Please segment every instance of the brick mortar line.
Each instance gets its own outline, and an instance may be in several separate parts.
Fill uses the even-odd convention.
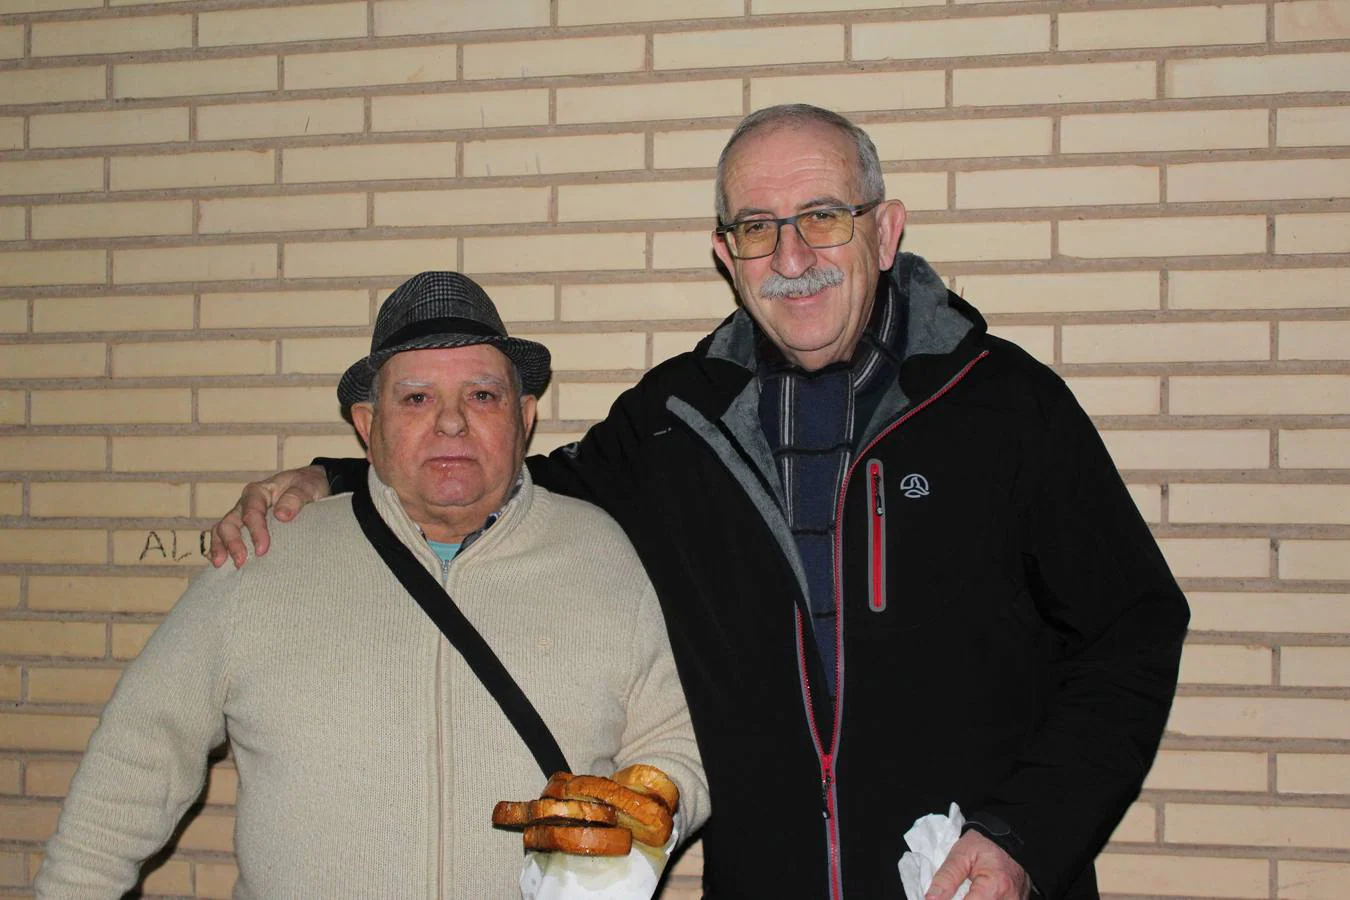
[[[1102,852],[1106,855],[1144,855],[1184,859],[1188,858],[1242,860],[1281,862],[1329,862],[1350,861],[1350,853],[1340,848],[1324,849],[1309,847],[1285,847],[1270,845],[1251,845],[1161,843],[1155,844],[1112,842]],[[1195,894],[1125,894],[1108,892],[1101,895],[1108,900],[1193,900]],[[1269,897],[1280,896],[1272,892]]]
[[[1321,487],[1350,485],[1350,470],[1295,470],[1242,468],[1221,470],[1169,470],[1125,469],[1120,471],[1126,483],[1146,486],[1164,483],[1173,486],[1181,485],[1260,486],[1284,487],[1312,486]],[[1165,526],[1154,524],[1155,530],[1162,531],[1164,527],[1177,536],[1187,536],[1190,529],[1211,529],[1221,527],[1257,532],[1251,536],[1274,536],[1273,528],[1298,527],[1298,523],[1240,523],[1180,522],[1171,521]],[[1350,526],[1349,521],[1342,523],[1321,523],[1339,527]]]
[[[86,375],[0,378],[2,389],[40,391],[100,388],[119,388],[128,390],[287,387],[305,388],[327,386],[342,372],[295,372],[192,373],[153,375]],[[1307,361],[1264,361],[1244,362],[1183,362],[1161,363],[1119,362],[1092,364],[1057,364],[1052,368],[1063,378],[1153,377],[1236,378],[1341,378],[1350,374],[1350,360]],[[1102,414],[1096,417],[1103,423],[1122,420],[1133,423],[1143,415],[1150,422],[1174,420],[1178,422],[1255,420],[1270,416],[1274,422],[1319,416],[1330,420],[1345,417],[1350,410],[1321,412],[1273,412]],[[699,329],[691,327],[633,328],[621,323],[611,327],[573,326],[567,329],[536,327],[522,330],[538,336],[640,334],[682,333]],[[635,381],[642,370],[620,367],[580,369],[558,368],[555,373],[569,381],[588,380],[591,376],[615,382],[629,375]],[[89,343],[75,339],[13,342],[0,342],[0,346],[49,346]],[[152,343],[177,344],[188,342],[172,339],[158,342],[139,340],[115,342],[111,346]],[[238,337],[241,343],[289,339]],[[221,342],[231,338],[196,338],[192,341]],[[330,335],[335,338],[352,337],[360,339],[360,335]]]
[[[1059,258],[1051,267],[1044,260],[946,261],[942,267],[959,289],[963,277],[1109,275],[1139,273],[1235,273],[1253,270],[1297,274],[1338,272],[1346,268],[1343,254],[1302,254],[1267,258],[1253,255],[1178,259]],[[298,288],[280,288],[271,280],[198,283],[198,287],[185,289],[173,283],[19,286],[0,289],[0,300],[100,298],[110,300],[127,297],[219,296],[239,294],[238,284],[253,285],[243,293],[320,292],[391,289],[398,284],[399,275],[285,279],[299,284]],[[1061,324],[1079,315],[1136,315],[1151,320],[1161,314],[1179,321],[1191,316],[1198,320],[1256,319],[1267,320],[1336,317],[1344,306],[1270,307],[1255,305],[1229,308],[1139,307],[1112,309],[1047,309],[990,313],[990,320],[1018,324],[1014,317],[1039,316]],[[495,273],[483,281],[497,287],[620,285],[640,287],[655,283],[713,284],[722,279],[711,267],[660,270],[656,273],[637,269],[540,273]],[[218,326],[191,330],[207,330],[266,328],[311,330],[367,327],[355,324],[315,326]],[[690,318],[646,320],[592,320],[597,321],[674,323],[683,321],[716,323],[719,319]],[[556,321],[517,319],[520,323]]]
[[[988,72],[1020,68],[1053,68],[1065,66],[1105,66],[1122,63],[1153,63],[1163,65],[1173,62],[1328,56],[1350,53],[1350,40],[1293,47],[1284,52],[1272,52],[1262,45],[1187,46],[1167,49],[1165,56],[1156,48],[1117,50],[1067,51],[1039,51],[1035,53],[869,60],[842,59],[810,62],[776,62],[742,66],[662,68],[647,72],[631,70],[507,78],[481,78],[417,82],[417,87],[427,91],[448,86],[523,89],[543,87],[553,89],[650,86],[806,75],[850,75],[929,71]],[[0,73],[131,66],[177,65],[245,60],[283,59],[287,56],[321,56],[342,51],[328,50],[310,53],[284,53],[274,48],[261,53],[247,47],[210,50],[187,48],[183,50],[45,58],[38,65],[36,60],[0,61]],[[178,98],[180,102],[197,97],[227,93],[252,99],[262,97],[273,99],[310,92],[343,91],[362,94],[398,87],[401,82],[341,86],[292,87],[280,82],[275,87],[249,91],[207,91],[158,97],[118,97],[112,94],[97,102]],[[50,102],[78,102],[37,100],[0,107],[39,105]],[[459,46],[430,41],[425,47]],[[1275,93],[1241,96],[1282,96]]]
[[[342,372],[281,372],[195,373],[155,375],[87,375],[0,379],[4,389],[37,391],[100,388],[120,388],[128,390],[285,387],[308,388],[329,386]],[[1343,381],[1350,372],[1350,361],[1336,360],[1322,363],[1291,364],[1268,360],[1264,365],[1229,363],[1189,363],[1155,364],[1132,363],[1058,365],[1053,368],[1063,378],[1161,377],[1200,378],[1281,378]],[[1094,417],[1100,425],[1138,425],[1141,419],[1153,423],[1184,423],[1197,428],[1215,424],[1264,421],[1283,424],[1315,418],[1335,422],[1344,419],[1350,411],[1338,408],[1328,411],[1281,412],[1272,410],[1187,413],[1101,413]],[[611,368],[559,368],[556,373],[569,381],[637,379],[644,370],[618,366]],[[529,328],[520,330],[539,336],[580,334],[591,336],[626,334],[641,335],[654,330],[618,326],[610,328],[560,329]],[[10,343],[6,346],[53,346],[65,343],[84,343],[77,340]],[[657,329],[654,333],[682,333],[699,329],[688,327]],[[1156,368],[1165,364],[1174,368]]]
[[[1150,529],[1157,540],[1164,541],[1220,541],[1267,542],[1278,552],[1280,541],[1346,543],[1350,542],[1350,523],[1274,522],[1223,521],[1217,522],[1150,523]],[[1207,575],[1194,577],[1177,573],[1177,581],[1188,587],[1192,581],[1209,582],[1220,576]],[[1271,568],[1271,574],[1257,580],[1273,579],[1283,584],[1299,581],[1296,577],[1279,575],[1276,568]],[[1199,483],[1235,488],[1251,486],[1246,482],[1236,480],[1228,482],[1209,482]],[[1318,578],[1316,583],[1341,584],[1350,587],[1350,576],[1343,579]],[[1283,487],[1304,485],[1326,488],[1339,483],[1311,483],[1279,484]],[[1268,482],[1254,482],[1265,486]],[[1245,583],[1253,579],[1240,579]]]
[[[0,14],[0,25],[15,19],[25,21],[82,21],[87,19],[116,18],[136,18],[147,14],[144,8],[145,4],[107,7],[100,6],[66,10],[51,10]],[[179,2],[168,8],[175,11],[194,12],[221,10],[238,10],[245,11],[263,6],[274,6],[291,8],[334,3],[342,0],[266,0],[265,4],[257,2],[250,3],[233,0],[191,0],[187,2]],[[103,15],[108,9],[113,11],[111,15]],[[149,7],[153,9],[164,9],[164,7]],[[146,0],[147,4],[155,0]]]
[[[694,34],[837,26],[849,30],[859,26],[899,26],[935,21],[964,23],[1014,18],[1055,20],[1064,15],[1103,14],[1118,11],[1145,13],[1194,11],[1194,5],[1173,3],[1133,3],[1113,9],[1060,3],[1020,4],[1016,7],[938,4],[894,9],[848,9],[693,18],[671,18],[608,23],[553,24],[548,26],[375,34],[373,23],[367,35],[328,39],[343,52],[352,49],[378,49],[454,42],[461,45],[562,41],[592,38]],[[93,8],[85,10],[0,14],[0,24],[48,25],[102,21],[166,19],[191,15],[197,20],[213,12],[247,12],[251,9],[292,8],[311,4],[287,4],[277,2],[257,7],[241,7],[237,4],[183,4],[155,11]],[[290,40],[164,48],[160,51],[193,49],[212,50],[296,45],[305,49],[325,46],[325,39],[300,37]],[[1272,29],[1267,28],[1266,38],[1213,46],[1238,46],[1279,47],[1308,41],[1276,40]],[[1095,49],[1174,51],[1188,45],[1132,48],[1066,48],[1063,52],[1090,52]],[[1263,0],[1247,3],[1232,3],[1227,6],[1263,7]]]
[[[1196,790],[1181,788],[1150,788],[1141,793],[1140,802],[1183,803],[1189,805],[1224,806],[1251,806],[1257,803],[1264,808],[1277,809],[1350,809],[1350,797],[1334,794],[1307,794],[1275,791],[1271,792],[1244,791]],[[1350,852],[1350,847],[1329,849],[1339,852]],[[1301,848],[1291,847],[1295,851]]]
[[[577,188],[615,186],[673,187],[684,182],[712,185],[712,171],[682,169],[675,172],[623,169],[533,174],[487,175],[299,181],[224,185],[137,187],[0,194],[0,206],[32,205],[42,207],[184,199],[278,199],[293,196],[328,196],[366,192],[385,194],[436,191],[502,190],[512,188]],[[1198,215],[1277,215],[1290,212],[1344,213],[1350,210],[1350,197],[1278,197],[1258,198],[1117,201],[916,209],[911,216],[940,217],[995,215],[1006,217],[1109,211],[1133,218],[1186,217]],[[1309,162],[1346,162],[1350,157],[1301,152],[1265,159],[1242,155],[1211,162],[1137,159],[1106,163],[1097,158],[1069,160],[1031,156],[970,159],[939,165],[927,159],[883,164],[885,175],[964,175],[1035,172],[1063,173],[1079,169],[1158,169],[1197,165],[1235,166]],[[642,223],[645,227],[711,225],[711,213],[680,217],[595,219],[574,219],[551,223],[583,226]],[[180,154],[135,154],[116,158],[165,159],[198,153],[257,153],[255,148],[233,148]],[[400,141],[374,144],[336,145],[381,148],[452,143],[445,141]],[[523,222],[469,223],[457,227],[523,227],[545,223],[543,219]],[[67,158],[41,160],[15,160],[10,162],[60,162]],[[283,148],[267,147],[266,151],[316,149],[307,147]],[[382,227],[446,227],[450,226],[378,225]],[[75,158],[79,160],[102,160],[98,155]]]
[[[1203,699],[1330,701],[1334,703],[1350,700],[1350,686],[1311,687],[1298,685],[1183,683],[1178,688],[1178,698]],[[1327,741],[1342,743],[1350,742],[1350,736],[1336,738],[1314,737],[1303,735],[1282,736],[1276,738],[1241,734],[1237,735],[1201,735],[1188,737],[1222,738],[1226,740],[1249,741],[1265,743],[1289,740],[1318,742]]]
[[[730,16],[658,19],[652,22],[681,22],[760,20],[827,15],[836,15],[840,12],[855,12],[862,14],[885,15],[886,11],[848,10],[829,13],[808,13],[756,14],[748,12]],[[41,11],[0,15],[0,24],[13,18],[26,21],[80,19],[99,16],[102,7],[84,9]],[[197,0],[174,5],[171,9],[192,12],[204,12],[218,10],[238,10],[245,11],[258,7],[258,3],[241,3],[236,0]],[[1120,9],[1142,9],[1155,11],[1176,8],[1187,8],[1171,0],[1131,0],[1127,3],[1102,3],[1099,7],[1105,10]],[[1006,5],[1006,7],[1039,11],[1070,11],[1082,9],[1078,5],[1050,0],[1027,0]],[[341,0],[275,0],[270,5],[287,8],[292,8],[337,3]],[[138,7],[112,7],[113,10],[127,10],[119,15],[129,17],[147,14]],[[1243,5],[1264,5],[1265,0],[1253,0]],[[557,27],[575,27],[559,23]]]
[[[345,130],[309,135],[282,132],[272,135],[191,140],[14,148],[0,151],[0,161],[59,159],[108,153],[116,155],[173,155],[179,153],[229,150],[459,141],[473,144],[631,134],[651,136],[730,132],[735,118],[713,114],[669,118],[559,123],[536,123],[424,129]],[[1319,91],[1293,94],[1232,97],[1020,103],[955,106],[941,105],[862,110],[851,114],[863,126],[909,125],[972,122],[1028,122],[1110,116],[1124,117],[1162,114],[1321,110],[1343,110],[1350,92]],[[94,100],[50,105],[40,111],[12,105],[0,107],[0,113],[11,120],[166,110],[232,109],[246,111],[255,106],[295,105],[419,97],[438,99],[455,95],[432,91],[370,94],[210,98],[219,102],[194,102],[207,99],[174,97],[134,105]],[[1051,150],[1034,157],[1125,156],[1152,154],[1290,152],[1335,152],[1344,148],[1341,144],[1307,145],[1277,144],[1252,147],[1178,148],[1088,151]],[[656,172],[703,171],[714,169],[711,161],[705,166],[645,167]],[[1273,98],[1284,100],[1266,107],[1251,106],[1251,100]],[[939,157],[952,163],[961,157]],[[908,161],[899,157],[882,163]]]
[[[341,244],[424,239],[478,239],[651,234],[655,236],[708,233],[712,228],[711,218],[699,217],[686,219],[541,221],[475,225],[379,225],[369,228],[296,231],[275,231],[42,238],[32,240],[0,242],[0,253],[29,253],[71,251],[124,251],[316,244]],[[1048,225],[1060,223],[1252,218],[1272,213],[1259,213],[1254,206],[1224,211],[1183,209],[1164,204],[1112,205],[1107,206],[1013,207],[960,210],[940,215],[925,210],[910,216],[917,226]],[[1269,254],[1264,248],[1259,251],[1159,256],[1131,256],[1057,257],[1063,259],[1098,261],[1104,264],[1119,260],[1123,271],[1126,265],[1135,270],[1213,260],[1269,260],[1295,256],[1316,262],[1340,263],[1344,253]],[[1287,201],[1291,206],[1273,215],[1316,214],[1316,201]],[[639,269],[539,269],[534,274],[551,273],[648,271]],[[277,276],[277,280],[312,281],[359,276]],[[109,286],[177,283],[121,281]],[[79,286],[75,281],[34,287]],[[1321,214],[1350,212],[1339,207]],[[1256,205],[1278,205],[1281,201],[1264,201]],[[217,279],[192,282],[205,283],[239,279]],[[480,275],[512,274],[481,271]],[[157,202],[153,200],[129,200],[125,202]],[[1299,266],[1295,268],[1322,268],[1328,266]],[[358,193],[362,191],[343,191],[336,194]],[[990,260],[1001,263],[1018,260]]]
[[[515,82],[429,82],[410,84],[393,83],[346,87],[287,89],[264,93],[277,94],[259,99],[259,92],[223,92],[150,98],[46,101],[0,105],[0,111],[14,109],[14,115],[43,116],[73,113],[128,111],[191,106],[202,108],[365,98],[436,97],[480,94],[538,92],[556,88],[558,76],[538,79],[546,84],[524,87]],[[1006,109],[1044,108],[1048,109],[1075,108],[1087,106],[1112,108],[1126,106],[1164,107],[1156,111],[1249,110],[1263,108],[1252,102],[1271,98],[1310,99],[1296,106],[1343,105],[1347,90],[1324,90],[1263,94],[1221,95],[1190,97],[1157,96],[1153,98],[955,106],[950,101],[940,106],[851,110],[850,117],[865,125],[879,118],[941,110],[963,118],[997,114]],[[739,115],[693,116],[697,124],[685,130],[699,130],[702,122],[727,122],[727,131],[739,120]],[[904,73],[852,65],[843,74],[862,76]],[[559,129],[595,128],[617,123],[561,123],[550,126]],[[490,130],[513,128],[545,127],[546,122],[530,126],[488,126]],[[666,120],[632,120],[638,123],[654,121],[686,122],[689,116]],[[461,85],[465,90],[446,91],[446,85]],[[653,79],[652,85],[668,84],[668,78]]]
[[[1167,310],[1151,306],[1106,310],[1076,309],[1015,311],[985,314],[990,327],[1052,327],[1071,328],[1113,325],[1293,325],[1310,322],[1338,323],[1350,320],[1350,309],[1338,307],[1308,308],[1274,312],[1266,310]],[[186,341],[231,341],[296,340],[320,338],[368,338],[369,325],[289,326],[266,324],[144,330],[130,329],[48,329],[0,334],[0,346],[15,346],[97,342],[126,343],[176,343]],[[709,331],[722,320],[712,318],[609,319],[598,317],[583,319],[510,319],[513,328],[562,334],[622,331]],[[1123,360],[1093,363],[1059,363],[1060,372],[1086,367],[1093,373],[1101,366],[1279,363],[1292,365],[1336,363],[1341,359],[1270,359],[1178,360],[1168,363]],[[89,300],[113,301],[147,294],[120,295],[98,293],[94,296],[41,297],[59,305],[62,301]],[[557,283],[549,281],[527,286],[570,288],[585,287],[588,283]],[[1035,273],[1049,275],[1112,275],[1129,273],[1112,270],[1103,272]],[[605,281],[601,286],[640,287],[653,282],[630,283]],[[158,294],[164,298],[185,298],[187,294]],[[680,283],[715,285],[714,281],[686,281]],[[311,372],[295,374],[325,375],[329,373]],[[25,379],[0,378],[0,382]],[[727,300],[733,296],[728,287]]]
[[[471,148],[489,150],[495,145],[541,143],[546,151],[550,141],[625,136],[650,138],[654,133],[626,128],[615,132],[564,134],[528,133],[475,139],[455,130],[367,134],[352,132],[342,134],[142,144],[89,145],[0,152],[0,165],[91,160],[117,161],[178,158],[207,154],[285,153],[306,150],[383,149],[429,145],[453,145],[457,152]],[[1106,168],[1157,168],[1257,165],[1288,162],[1344,162],[1350,159],[1350,147],[1281,145],[1276,147],[1228,147],[1155,150],[1024,153],[961,157],[903,157],[882,159],[883,174],[961,174],[1015,171],[1065,171]],[[72,190],[39,193],[5,192],[0,197],[8,206],[43,198],[51,205],[79,202],[87,195],[121,198],[126,195],[197,191],[202,195],[235,190],[274,190],[279,197],[291,192],[336,193],[388,184],[390,192],[407,183],[448,183],[459,189],[516,186],[589,186],[599,184],[669,184],[685,181],[712,181],[716,167],[653,167],[555,171],[546,173],[464,174],[438,176],[294,180],[263,184],[251,183]],[[1188,207],[1197,205],[1267,202],[1317,202],[1320,209],[1348,198],[1322,196],[1314,198],[1276,198],[1096,204],[1129,207],[1163,205]],[[1021,116],[972,119],[938,119],[891,123],[897,125],[939,125],[969,122],[1053,123],[1053,116]],[[952,207],[952,211],[980,208]]]
[[[185,294],[209,284],[208,293],[265,293],[340,289],[345,282],[336,277],[278,277],[266,280],[255,279],[214,281],[130,282],[107,285],[119,295],[152,293]],[[1157,271],[1152,267],[1084,268],[1047,269],[1048,258],[1034,258],[990,261],[966,260],[941,261],[944,269],[966,275],[1099,273],[1141,271]],[[644,270],[632,269],[594,270],[544,270],[530,274],[540,281],[513,278],[521,273],[504,271],[475,271],[475,276],[487,283],[504,286],[553,283],[552,276],[577,284],[608,284],[614,275],[616,282],[626,282],[628,276],[643,274]],[[1344,266],[1311,266],[1307,267],[1263,266],[1264,258],[1240,256],[1212,258],[1188,258],[1185,271],[1229,273],[1270,269],[1295,272],[1337,270]],[[103,284],[65,284],[38,285],[6,291],[3,296],[14,299],[51,296],[86,297],[99,292]],[[695,279],[707,269],[684,267],[646,272],[650,276]],[[379,276],[381,285],[396,286],[401,274]],[[1237,308],[1279,313],[1279,308],[1246,306]],[[1317,306],[1326,309],[1340,308]]]
[[[1058,48],[950,55],[855,58],[844,51],[838,59],[796,60],[786,59],[737,65],[655,66],[649,71],[628,68],[518,76],[462,76],[453,83],[529,83],[553,79],[587,82],[595,79],[673,76],[692,77],[701,73],[733,73],[737,77],[787,69],[818,70],[864,65],[863,72],[951,68],[970,70],[1052,65],[1106,65],[1123,62],[1166,62],[1217,59],[1242,59],[1334,54],[1350,51],[1350,37],[1315,40],[1288,40],[1269,45],[1259,41],[1162,46]],[[301,57],[406,50],[442,49],[448,52],[461,48],[558,43],[576,39],[622,37],[655,40],[664,36],[741,31],[771,33],[779,27],[766,26],[757,28],[696,28],[681,32],[643,28],[624,33],[602,32],[581,35],[495,36],[406,35],[368,38],[325,38],[267,43],[168,47],[35,56],[0,60],[0,72],[82,68],[97,66],[146,66],[287,57]],[[951,15],[951,7],[943,6],[931,21],[968,21],[983,18],[1008,18],[1004,15],[980,15],[961,20]],[[838,26],[846,35],[853,31],[849,23],[833,22],[816,27]]]
[[[1350,647],[1350,636],[1341,633],[1237,631],[1214,631],[1193,629],[1188,632],[1186,641],[1187,647],[1246,647],[1255,644],[1266,649],[1283,648],[1321,647],[1342,648]],[[1342,595],[1328,594],[1328,597],[1334,598]]]
[[[1350,752],[1350,740],[1337,739],[1225,737],[1201,736],[1181,736],[1169,732],[1164,734],[1162,749],[1187,752],[1307,753],[1327,753]]]

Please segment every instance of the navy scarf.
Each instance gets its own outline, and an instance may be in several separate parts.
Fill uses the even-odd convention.
[[[889,278],[881,278],[870,319],[851,361],[808,372],[790,364],[770,341],[762,339],[759,346],[760,422],[774,456],[783,488],[786,514],[807,576],[814,639],[826,676],[832,700],[837,692],[837,614],[833,574],[838,507],[843,481],[857,449],[856,443],[886,388],[898,375],[898,357],[895,350],[903,341],[903,308],[892,295]]]

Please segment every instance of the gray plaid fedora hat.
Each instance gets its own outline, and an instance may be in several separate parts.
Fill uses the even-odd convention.
[[[393,292],[379,310],[372,338],[370,354],[352,365],[342,376],[336,391],[343,409],[368,400],[372,381],[380,366],[393,355],[407,350],[449,348],[486,344],[494,346],[510,359],[519,373],[524,393],[539,396],[549,381],[551,359],[549,349],[536,342],[509,337],[492,301],[477,283],[458,272],[428,271],[419,274],[406,281]]]

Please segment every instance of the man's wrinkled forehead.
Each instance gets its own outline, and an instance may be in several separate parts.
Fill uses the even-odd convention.
[[[766,125],[748,134],[732,148],[727,159],[728,176],[726,187],[729,218],[734,219],[746,214],[765,213],[772,211],[747,202],[746,198],[736,196],[735,186],[742,173],[755,173],[772,178],[823,160],[837,188],[792,203],[794,212],[817,206],[850,204],[856,202],[860,177],[856,155],[848,138],[835,129],[823,124],[776,123]]]

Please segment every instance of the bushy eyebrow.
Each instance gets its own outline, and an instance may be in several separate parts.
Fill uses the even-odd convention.
[[[507,380],[495,376],[485,375],[468,379],[463,383],[476,386],[481,385],[503,387],[508,385]],[[420,381],[412,379],[402,379],[393,384],[398,387],[417,388],[427,388],[435,386],[432,382]]]
[[[821,196],[805,201],[797,206],[797,211],[804,211],[815,207],[830,206],[845,206],[849,205],[845,200],[832,196]],[[773,210],[754,208],[740,208],[730,221],[738,221],[747,216],[759,215],[774,216]]]

